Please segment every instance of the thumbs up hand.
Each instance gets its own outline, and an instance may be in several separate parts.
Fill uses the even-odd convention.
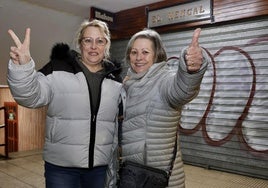
[[[202,29],[199,28],[195,29],[192,39],[192,40],[187,50],[185,57],[187,68],[190,73],[198,71],[202,65],[203,56],[202,54],[202,50],[199,44],[198,40],[200,35],[201,30]]]

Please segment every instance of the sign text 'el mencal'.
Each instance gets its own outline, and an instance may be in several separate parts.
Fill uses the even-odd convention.
[[[199,0],[201,1],[196,1],[189,3],[184,4],[180,4],[176,6],[169,7],[157,10],[153,10],[148,12],[148,19],[147,23],[149,28],[161,26],[178,23],[186,22],[204,19],[208,19],[211,18],[211,0]]]

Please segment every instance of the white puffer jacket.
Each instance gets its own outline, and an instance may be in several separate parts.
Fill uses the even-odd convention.
[[[114,154],[117,150],[117,125],[116,121],[118,112],[118,105],[120,101],[120,93],[122,88],[122,84],[118,82],[120,74],[119,68],[110,62],[102,62],[105,68],[106,74],[102,81],[100,88],[95,88],[100,90],[100,95],[97,104],[98,108],[95,114],[91,108],[91,99],[89,89],[85,75],[78,63],[79,55],[76,51],[70,50],[68,46],[63,44],[58,44],[53,49],[50,62],[43,67],[40,71],[35,71],[35,64],[33,60],[27,64],[23,65],[17,65],[10,61],[8,68],[8,82],[14,99],[21,105],[30,108],[36,108],[47,105],[47,109],[45,139],[44,151],[43,156],[45,161],[59,166],[66,167],[90,168],[109,165],[109,172],[108,176],[115,179],[115,172],[110,172],[115,170],[112,163]]]

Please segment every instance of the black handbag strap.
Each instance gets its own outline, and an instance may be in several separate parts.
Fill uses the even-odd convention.
[[[121,103],[119,104],[119,108],[118,125],[118,147],[119,163],[120,168],[122,165],[122,131],[123,115],[123,104]],[[177,146],[178,132],[178,125],[177,127],[176,137],[175,140],[175,144],[174,146],[172,159],[170,163],[170,168],[168,172],[168,177],[170,177],[172,172],[173,167],[175,162],[177,151]]]

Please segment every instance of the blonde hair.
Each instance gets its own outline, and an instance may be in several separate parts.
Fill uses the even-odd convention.
[[[105,47],[105,51],[104,53],[105,59],[109,59],[110,58],[110,54],[111,38],[110,32],[108,27],[106,23],[102,21],[94,19],[90,21],[88,20],[83,21],[80,26],[77,32],[76,39],[76,43],[75,41],[77,48],[81,49],[80,48],[81,46],[81,42],[84,35],[85,29],[89,27],[95,27],[99,28],[102,33],[103,33],[104,37],[105,38],[107,42]]]

